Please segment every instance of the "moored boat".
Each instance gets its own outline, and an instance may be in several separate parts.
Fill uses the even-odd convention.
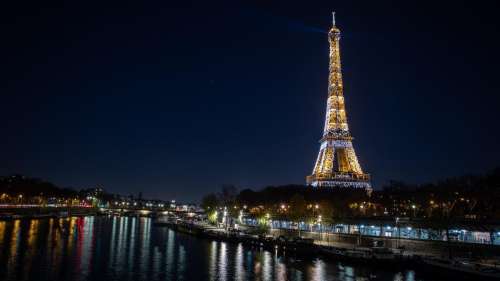
[[[447,259],[431,257],[423,257],[422,262],[427,265],[437,268],[446,270],[454,273],[463,274],[467,274],[472,276],[485,278],[496,279],[500,279],[500,269],[496,267],[479,263],[473,261],[462,259]]]

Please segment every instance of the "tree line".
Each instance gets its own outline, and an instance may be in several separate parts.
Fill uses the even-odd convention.
[[[244,189],[238,192],[237,188],[231,185],[224,185],[219,193],[210,193],[203,197],[201,205],[207,210],[224,207],[234,213],[243,208],[250,214],[259,217],[269,214],[276,218],[285,218],[293,220],[317,220],[319,215],[323,221],[334,221],[349,217],[403,217],[433,219],[440,220],[453,218],[458,219],[492,220],[500,219],[500,167],[483,174],[447,178],[432,183],[418,184],[410,184],[399,181],[390,181],[379,190],[375,190],[369,194],[363,189],[333,188],[313,188],[309,186],[300,185],[269,186],[260,190]]]

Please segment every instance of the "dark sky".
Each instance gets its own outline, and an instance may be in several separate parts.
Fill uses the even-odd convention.
[[[500,157],[499,68],[500,60],[499,13],[494,1],[454,1],[450,4],[416,1],[302,1],[268,1],[199,1],[178,5],[170,1],[98,1],[38,1],[1,4],[0,139],[0,174],[20,173],[49,180],[59,185],[81,188],[102,185],[109,191],[125,194],[143,192],[144,196],[164,199],[197,200],[205,193],[219,189],[222,184],[234,184],[241,188],[304,182],[316,158],[323,126],[327,97],[328,45],[326,33],[330,26],[332,9],[337,12],[337,24],[342,32],[341,48],[347,111],[355,147],[363,169],[372,175],[376,188],[391,179],[418,183],[460,174],[483,172],[498,165]]]

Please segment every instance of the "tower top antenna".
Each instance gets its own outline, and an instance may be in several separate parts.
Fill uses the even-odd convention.
[[[334,27],[335,25],[335,12],[332,12],[332,21]]]

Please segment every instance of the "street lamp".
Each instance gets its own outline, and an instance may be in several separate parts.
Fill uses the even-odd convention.
[[[317,204],[314,205],[313,214],[313,218],[315,216],[318,209],[319,209],[319,205]]]
[[[318,219],[317,220],[320,232],[321,234],[322,230],[321,228],[322,216],[321,215],[318,215]]]
[[[213,217],[213,221],[218,228],[218,211],[216,210],[215,209]]]
[[[396,248],[400,248],[399,247],[400,242],[399,244],[401,234],[400,231],[399,221],[399,217],[396,217],[395,220],[397,231],[397,237],[396,244]]]
[[[267,212],[265,216],[267,221],[268,221],[271,228],[272,230],[272,221],[270,219],[270,214],[268,213]]]
[[[227,231],[227,207],[224,207],[223,218],[223,223]]]
[[[366,213],[365,206],[364,205],[360,205],[359,207],[361,212],[364,217]]]

